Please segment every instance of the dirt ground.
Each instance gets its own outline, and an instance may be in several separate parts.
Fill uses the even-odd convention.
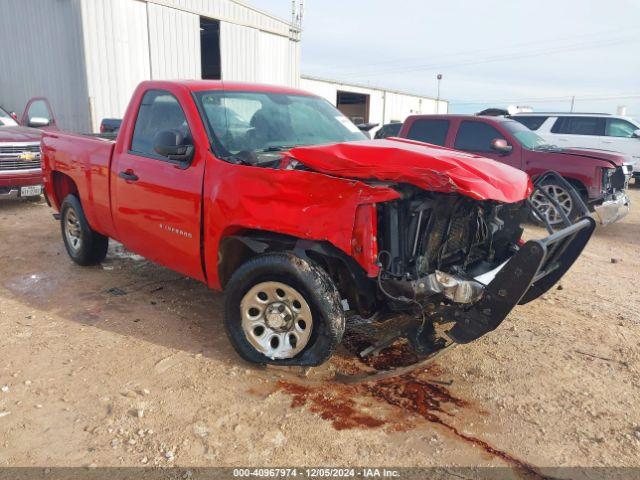
[[[0,201],[0,466],[294,466],[507,466],[524,473],[551,466],[640,466],[640,275],[640,189],[631,187],[633,212],[621,222],[598,230],[582,257],[557,288],[540,300],[515,310],[495,332],[472,344],[449,350],[427,369],[400,378],[352,386],[306,379],[242,363],[229,344],[222,328],[222,295],[208,291],[206,287],[126,252],[114,243],[104,265],[85,269],[72,264],[64,250],[58,226],[44,202]]]

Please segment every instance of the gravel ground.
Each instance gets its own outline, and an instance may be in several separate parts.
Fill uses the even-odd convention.
[[[598,230],[586,250],[560,286],[536,302],[516,309],[497,330],[472,344],[449,350],[429,367],[397,379],[350,386],[303,377],[244,364],[228,344],[222,326],[222,296],[189,279],[132,255],[114,243],[103,266],[79,268],[68,260],[50,209],[42,203],[3,201],[0,210],[0,466],[289,466],[293,465],[326,466],[367,465],[388,466],[508,466],[515,475],[536,475],[540,468],[566,466],[640,466],[640,300],[639,289],[640,211],[636,207],[624,221]],[[631,187],[634,208],[640,203],[640,189]]]

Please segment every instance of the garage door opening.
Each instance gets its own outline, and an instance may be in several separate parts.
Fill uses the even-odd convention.
[[[201,71],[202,79],[217,80],[221,80],[220,42],[220,21],[204,17],[200,17],[201,51]]]
[[[337,108],[354,123],[357,125],[367,123],[369,122],[370,95],[356,93],[344,91],[337,91]]]

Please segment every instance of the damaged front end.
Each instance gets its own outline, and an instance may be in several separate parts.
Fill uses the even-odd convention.
[[[578,194],[569,187],[582,209],[581,217],[573,223],[563,212],[559,223],[546,224],[549,237],[523,242],[523,225],[534,213],[529,198],[535,186],[524,172],[485,158],[417,142],[396,139],[299,148],[290,151],[291,157],[308,169],[334,177],[348,178],[397,192],[397,197],[378,201],[361,201],[356,211],[350,256],[359,266],[347,276],[333,275],[350,314],[343,344],[367,365],[382,365],[375,358],[384,357],[395,360],[382,369],[397,372],[398,362],[409,368],[456,343],[468,343],[497,328],[515,306],[531,301],[548,291],[568,270],[583,250],[595,228],[595,223]],[[564,182],[556,173],[542,175],[543,181],[553,175]],[[553,197],[549,204],[561,209]],[[406,354],[398,354],[398,344]]]
[[[549,290],[573,264],[587,243],[595,227],[594,220],[586,216],[573,224],[569,222],[563,229],[554,231],[546,238],[522,242],[523,224],[530,215],[530,205],[526,199],[515,203],[503,203],[491,200],[476,200],[454,193],[430,193],[408,184],[396,188],[401,194],[401,199],[377,204],[378,275],[376,279],[378,294],[390,317],[402,318],[396,328],[389,320],[381,322],[382,328],[371,322],[370,346],[358,354],[378,354],[398,339],[405,338],[421,356],[427,356],[452,343],[468,343],[495,329],[516,305],[527,303]]]

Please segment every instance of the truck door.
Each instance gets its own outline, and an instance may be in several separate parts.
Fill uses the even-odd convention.
[[[123,145],[114,152],[111,169],[112,199],[112,212],[117,233],[120,240],[127,248],[151,260],[196,279],[204,280],[200,249],[201,223],[201,201],[205,159],[205,153],[194,148],[194,144],[187,118],[177,98],[166,90],[148,90],[142,97],[135,123],[130,129],[119,133],[130,138],[129,145]],[[158,145],[166,136],[179,138],[186,150],[195,151],[190,162],[176,161],[174,157],[170,158]]]
[[[515,168],[522,169],[522,153],[520,145],[512,139],[509,139],[494,126],[482,121],[468,120],[463,120],[459,125],[456,135],[453,148],[459,150],[471,152],[509,165]],[[496,151],[492,147],[493,140],[506,140],[512,148],[510,152],[506,153]]]

